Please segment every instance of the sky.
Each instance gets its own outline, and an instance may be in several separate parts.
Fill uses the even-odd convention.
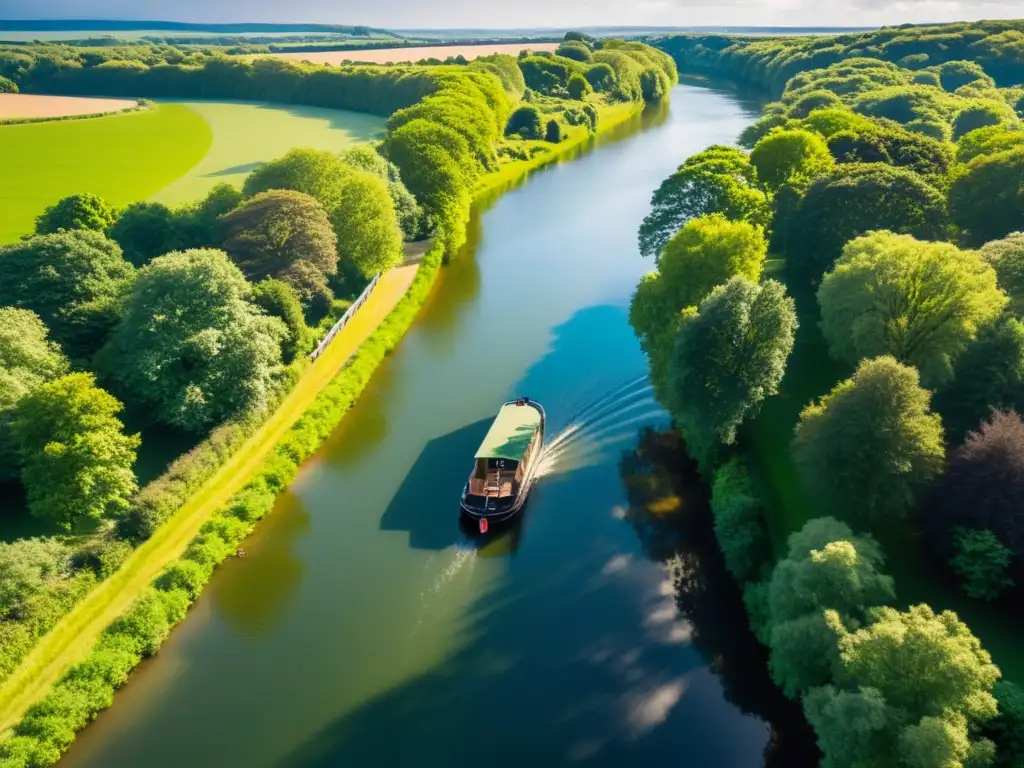
[[[0,0],[0,19],[55,18],[135,19],[201,22],[266,22],[355,24],[396,29],[469,27],[498,28],[597,26],[696,26],[700,25],[849,26],[874,26],[911,22],[1024,18],[1024,0],[555,0],[373,0],[123,0]]]

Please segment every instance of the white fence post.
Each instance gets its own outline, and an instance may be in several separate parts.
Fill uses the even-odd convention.
[[[369,295],[374,289],[379,281],[381,274],[379,271],[373,278],[360,295],[350,306],[345,313],[334,325],[309,356],[310,361],[315,361],[333,340],[338,333],[347,323],[355,313],[366,301]]]

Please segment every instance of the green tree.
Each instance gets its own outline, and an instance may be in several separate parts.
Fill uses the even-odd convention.
[[[984,244],[978,252],[982,259],[995,269],[999,285],[1011,298],[1013,312],[1018,315],[1024,314],[1024,233],[1014,232],[999,240],[994,240]]]
[[[75,230],[40,236],[0,247],[0,304],[30,310],[36,313],[50,330],[52,336],[73,360],[87,360],[102,343],[118,316],[121,298],[134,277],[134,269],[123,259],[119,246],[99,233],[87,230]]]
[[[19,93],[19,86],[13,81],[6,77],[0,76],[0,93]]]
[[[825,141],[818,135],[806,130],[777,130],[762,138],[755,146],[750,156],[750,161],[756,170],[758,179],[774,192],[794,176],[810,179],[830,171],[834,165],[834,160]]]
[[[885,560],[880,548],[871,536],[856,535],[844,524],[832,518],[820,518],[809,521],[801,530],[789,536],[787,556],[776,565],[768,582],[765,599],[768,619],[767,641],[773,678],[787,696],[796,698],[815,686],[830,683],[838,655],[838,640],[848,627],[862,624],[870,610],[894,599],[893,579],[879,571]]]
[[[975,430],[988,415],[992,408],[1003,410],[1015,409],[1024,412],[1024,323],[1010,316],[984,328],[958,359],[955,366],[953,379],[935,395],[935,409],[940,413],[950,441],[958,443],[970,430]]]
[[[36,314],[31,311],[0,306],[0,482],[13,478],[17,475],[18,455],[10,434],[10,422],[14,414],[17,403],[27,394],[43,384],[67,373],[69,365],[58,345],[47,338],[48,331]]]
[[[415,198],[402,181],[398,167],[369,146],[358,145],[341,153],[341,158],[343,162],[355,168],[372,174],[386,182],[405,240],[410,241],[416,239],[420,234],[423,223],[423,212]]]
[[[809,279],[816,280],[832,267],[847,242],[870,231],[883,229],[928,240],[941,239],[946,229],[946,207],[942,194],[911,171],[879,164],[846,164],[837,166],[831,174],[819,178],[811,184],[789,223],[787,264]]]
[[[435,133],[442,132],[442,127],[437,126],[437,130],[425,121],[414,125],[410,123],[388,133],[384,146],[385,155],[400,169],[402,179],[407,187],[428,212],[442,219],[448,218],[468,203],[470,178],[465,171],[458,156],[453,154],[439,141],[435,141]]]
[[[584,76],[579,73],[573,73],[570,77],[567,84],[567,90],[570,97],[575,100],[581,100],[586,98],[593,90],[590,84]]]
[[[652,196],[651,211],[645,218],[639,230],[639,249],[644,256],[657,258],[665,244],[687,222],[698,217],[718,213],[729,219],[763,225],[770,219],[770,206],[767,196],[755,186],[756,173],[747,156],[741,151],[730,147],[714,146],[687,159],[679,169],[662,183]]]
[[[998,318],[1008,299],[996,284],[996,272],[973,252],[963,251],[951,244],[922,242],[910,236],[883,232],[874,232],[848,242],[833,269],[824,276],[817,294],[822,314],[821,326],[834,358],[853,365],[863,358],[889,354],[901,362],[917,366],[924,384],[934,387],[952,379],[953,363],[981,328]]]
[[[286,282],[272,278],[267,278],[256,284],[253,289],[253,303],[262,309],[267,315],[281,319],[287,330],[287,336],[283,339],[281,347],[283,361],[288,364],[295,359],[303,343],[307,330],[300,302],[294,289]]]
[[[630,306],[630,321],[649,359],[652,380],[662,401],[667,402],[668,363],[671,356],[683,309],[695,306],[717,286],[740,274],[756,282],[760,277],[767,250],[761,229],[744,221],[730,221],[718,214],[691,220],[680,229],[665,248],[658,263],[659,271],[648,274],[638,286]]]
[[[733,443],[737,429],[744,419],[757,412],[764,398],[776,394],[793,344],[797,321],[794,305],[781,284],[770,280],[759,284],[737,275],[702,301],[697,313],[684,317],[676,338],[669,369],[669,408],[680,427],[691,453],[703,463],[712,456],[719,443]]]
[[[919,493],[942,469],[944,456],[941,421],[929,409],[930,393],[920,387],[918,372],[888,356],[861,362],[852,378],[842,382],[818,402],[805,408],[797,426],[793,445],[794,459],[806,486],[842,518],[853,521],[876,522],[903,516]]]
[[[550,143],[560,143],[562,139],[562,133],[561,126],[557,120],[551,118],[548,122],[546,126],[544,140]]]
[[[1001,674],[969,628],[951,610],[936,614],[928,605],[916,605],[904,612],[888,607],[881,608],[872,623],[840,639],[840,656],[844,674],[858,685],[872,688],[880,692],[888,705],[905,716],[905,721],[916,721],[923,717],[939,717],[954,712],[973,722],[980,722],[995,716],[997,709],[991,688]]]
[[[100,197],[87,193],[81,193],[64,198],[48,208],[37,218],[35,232],[41,235],[52,234],[62,230],[88,229],[104,233],[114,222],[117,215],[115,210]]]
[[[1002,125],[979,128],[960,137],[957,142],[956,159],[958,163],[966,164],[978,156],[997,154],[1024,145],[1024,131],[1009,129]]]
[[[158,420],[196,433],[244,411],[264,407],[269,399],[273,378],[280,365],[280,339],[287,333],[279,319],[268,317],[248,302],[252,288],[223,251],[196,250],[160,256],[140,271],[124,314],[103,354],[106,372],[138,400],[151,404]]]
[[[367,277],[401,263],[404,258],[401,229],[385,182],[371,174],[353,169],[346,176],[337,205],[331,216],[331,222],[337,237],[337,252],[343,263]]]
[[[975,130],[986,127],[1000,125],[1006,112],[989,104],[981,103],[969,106],[957,113],[953,125],[953,135],[954,141]]]
[[[123,249],[124,258],[136,267],[142,267],[155,257],[173,251],[178,244],[181,224],[173,211],[162,203],[148,202],[135,202],[126,207],[119,215],[107,234]]]
[[[997,744],[997,758],[994,764],[1000,768],[1016,768],[1024,763],[1024,690],[1013,683],[1005,680],[1000,680],[994,686],[993,691],[997,700],[999,713],[997,717],[987,723],[986,734]]]
[[[125,512],[136,489],[136,479],[132,470],[140,440],[137,435],[124,435],[122,423],[114,416],[123,408],[117,399],[97,387],[92,374],[76,373],[41,385],[18,403],[11,427],[13,441],[17,445],[22,466],[21,479],[27,491],[30,513],[67,529],[84,519],[98,520]]]
[[[1006,574],[1014,553],[1002,544],[992,531],[960,528],[954,534],[955,554],[950,562],[953,569],[961,579],[965,592],[974,599],[993,600],[1007,588],[1013,586],[1013,581]]]
[[[595,92],[604,92],[612,90],[615,86],[617,82],[617,77],[614,69],[609,64],[601,62],[593,65],[587,69],[584,76]]]
[[[348,168],[337,155],[330,152],[311,149],[293,149],[279,159],[265,163],[249,174],[245,181],[243,190],[246,197],[252,197],[271,190],[290,190],[303,193],[314,198],[329,212],[334,210]]]
[[[289,268],[297,261],[307,262],[326,276],[338,271],[338,253],[336,249],[336,237],[327,213],[316,199],[303,193],[289,190],[273,190],[256,195],[222,218],[224,236],[223,249],[250,281],[258,281],[268,277],[276,277],[288,281],[286,276]],[[383,189],[385,182],[378,182]]]
[[[770,558],[770,546],[761,506],[751,485],[750,479],[741,459],[735,458],[715,470],[711,502],[716,540],[721,550],[728,570],[741,585],[754,580],[758,575],[761,568]]]
[[[970,244],[978,245],[1024,229],[1024,145],[1004,152],[976,157],[952,180],[949,192],[949,208],[953,222],[965,231]]]
[[[541,113],[534,105],[524,104],[511,114],[505,129],[505,136],[518,136],[524,139],[530,139],[539,140],[543,134]]]
[[[852,691],[842,690],[828,685],[811,689],[803,698],[804,713],[817,735],[817,743],[823,754],[820,768],[885,768],[886,743],[889,739],[889,713],[884,699],[879,691],[869,688]]]
[[[0,543],[0,619],[17,618],[19,610],[27,600],[50,584],[68,575],[71,565],[69,548],[55,538],[27,538],[11,542]]]
[[[587,45],[581,42],[573,41],[568,41],[557,48],[555,55],[575,60],[584,63],[590,63],[592,56],[592,51]],[[579,98],[574,96],[573,98]]]

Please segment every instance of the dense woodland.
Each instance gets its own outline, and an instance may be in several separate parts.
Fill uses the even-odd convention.
[[[769,650],[772,677],[786,695],[801,702],[828,767],[1024,765],[1024,694],[1001,674],[970,629],[956,614],[922,605],[896,610],[898,585],[885,573],[886,555],[875,536],[916,548],[916,533],[934,563],[933,579],[954,581],[965,594],[1015,615],[1024,598],[1024,418],[1024,340],[1020,318],[1024,247],[1024,130],[1020,115],[1024,23],[985,22],[815,38],[729,40],[721,37],[673,37],[659,41],[685,71],[710,72],[761,85],[778,98],[740,139],[744,149],[716,145],[686,160],[655,194],[639,233],[640,249],[657,267],[637,286],[630,320],[647,354],[656,393],[679,425],[691,454],[712,484],[715,527],[728,568],[743,588],[753,630]],[[751,447],[755,414],[780,388],[787,367],[796,338],[816,325],[842,379],[824,397],[806,404],[787,448],[796,479],[830,516],[807,521],[773,557]]]
[[[273,60],[239,61],[218,56],[196,61],[93,59],[87,50],[47,45],[0,53],[0,68],[14,89],[255,99],[360,109],[389,115],[382,143],[336,153],[297,149],[252,171],[241,190],[222,184],[202,200],[177,208],[141,201],[118,210],[86,191],[55,202],[37,218],[35,233],[0,249],[0,481],[13,497],[20,486],[35,525],[51,534],[0,542],[0,683],[7,679],[38,640],[98,582],[107,577],[217,470],[299,379],[307,353],[373,275],[403,262],[405,242],[432,237],[437,251],[451,253],[463,244],[475,183],[505,162],[529,158],[576,125],[585,134],[596,129],[600,103],[659,99],[678,80],[672,58],[647,46],[575,35],[559,55],[488,56],[469,65],[341,68],[298,66]],[[208,522],[188,550],[102,639],[88,660],[70,669],[50,695],[30,710],[12,738],[0,743],[0,766],[50,765],[109,699],[140,659],[153,653],[222,560],[230,554],[296,472],[298,465],[326,436],[412,318],[431,283],[424,276],[367,354],[347,367],[226,511]],[[160,477],[140,489],[134,469],[141,438],[125,427],[125,411],[147,416],[136,426],[173,428],[199,442]]]

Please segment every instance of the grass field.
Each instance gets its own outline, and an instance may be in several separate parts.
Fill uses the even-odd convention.
[[[4,126],[0,126],[0,242],[10,242],[33,230],[35,217],[47,206],[70,194],[88,192],[102,196],[112,204],[121,205],[148,197],[183,175],[206,155],[213,141],[213,134],[208,124],[199,114],[185,106],[168,104],[142,112],[91,119]]]
[[[805,294],[795,293],[800,326],[779,395],[766,401],[760,414],[743,434],[743,442],[754,457],[753,468],[767,504],[767,514],[773,548],[777,557],[784,555],[787,536],[810,519],[831,513],[804,488],[791,457],[790,442],[802,408],[830,391],[836,383],[852,374],[852,369],[837,364],[829,356],[827,346],[818,326],[819,314],[815,298],[809,290]],[[1024,685],[1024,656],[1020,652],[1020,638],[1024,636],[1024,617],[1013,617],[1006,611],[966,597],[952,585],[944,582],[926,557],[923,547],[906,524],[897,521],[887,531],[875,531],[888,557],[885,569],[895,580],[898,605],[902,607],[926,602],[937,610],[953,610],[967,623],[1008,679]],[[785,282],[781,260],[771,260],[766,266],[766,276]]]
[[[204,158],[180,178],[153,195],[153,199],[169,204],[189,202],[202,196],[218,183],[226,182],[240,186],[246,175],[262,162],[281,156],[292,148],[301,147],[339,151],[354,144],[382,137],[384,119],[360,113],[310,107],[230,102],[198,102],[175,103],[176,108],[187,108],[203,118],[212,130],[213,142]]]
[[[295,52],[270,54],[276,57],[296,61],[308,61],[312,63],[336,65],[346,60],[374,63],[394,63],[413,62],[428,58],[436,58],[441,60],[461,54],[468,59],[498,53],[516,55],[525,48],[536,51],[553,51],[558,47],[558,43],[499,43],[494,44],[435,46],[373,49],[365,51],[348,50],[344,51],[310,52],[301,53]]]

